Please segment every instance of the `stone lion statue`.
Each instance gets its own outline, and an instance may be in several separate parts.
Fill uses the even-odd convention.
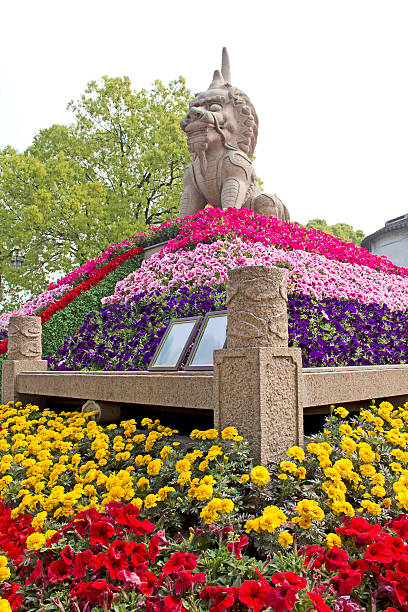
[[[275,196],[266,195],[261,192],[251,160],[255,148],[258,131],[258,119],[255,109],[246,94],[230,84],[230,64],[226,48],[223,48],[221,72],[216,69],[212,82],[207,91],[197,94],[190,104],[188,113],[180,122],[181,128],[186,132],[188,147],[195,160],[186,169],[183,176],[184,190],[180,203],[180,217],[194,214],[211,202],[214,206],[223,208],[232,207],[238,208],[246,207],[266,216],[275,217],[284,221],[290,221],[289,213],[285,205]]]

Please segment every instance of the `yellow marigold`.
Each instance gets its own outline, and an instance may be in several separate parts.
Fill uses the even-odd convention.
[[[161,488],[160,488],[157,493],[157,497],[159,501],[164,501],[171,493],[175,492],[175,487],[165,486]]]
[[[343,451],[344,451],[349,455],[350,455],[356,450],[357,446],[356,442],[351,438],[346,436],[341,439],[340,445]]]
[[[164,461],[168,458],[167,457],[173,453],[173,448],[170,446],[166,445],[161,449],[160,454],[161,459]]]
[[[359,468],[362,475],[368,477],[372,477],[376,472],[375,467],[369,464],[364,464],[366,465],[361,465],[360,468]]]
[[[375,459],[375,454],[370,445],[367,443],[362,442],[358,445],[358,449],[359,455],[362,461],[366,463],[370,463],[374,461]]]
[[[292,535],[288,532],[281,532],[278,538],[278,542],[281,546],[286,548],[287,547],[292,544],[294,540]]]
[[[204,472],[208,467],[209,466],[209,462],[207,459],[201,462],[200,463],[198,467],[199,471],[200,471]]]
[[[380,516],[381,514],[381,506],[369,500],[362,500],[360,504],[359,512],[363,512],[365,510],[370,514],[374,516]]]
[[[46,542],[46,538],[44,534],[36,532],[34,532],[28,536],[26,542],[26,546],[27,550],[39,550],[43,547]]]
[[[0,612],[11,612],[11,606],[8,600],[6,599],[0,598]]]
[[[283,474],[279,474],[278,477],[278,479],[283,480],[289,479],[288,478],[287,474],[281,473]]]
[[[280,462],[280,467],[282,471],[291,473],[295,473],[297,469],[297,467],[295,463],[294,462],[285,460]]]
[[[144,501],[144,507],[147,509],[157,506],[158,496],[154,494],[151,494],[147,495]]]
[[[191,471],[189,470],[185,470],[180,473],[178,477],[177,482],[180,486],[184,486],[191,481]]]
[[[256,466],[251,470],[250,475],[252,482],[257,485],[260,486],[265,486],[270,480],[270,476],[268,471],[265,467],[261,466]]]
[[[156,476],[159,474],[162,467],[163,463],[160,459],[155,459],[150,462],[147,467],[147,473],[151,476]]]
[[[186,459],[182,459],[178,461],[177,462],[175,468],[178,473],[182,473],[182,472],[190,470],[191,466],[191,462]]]
[[[385,478],[383,474],[377,472],[371,477],[370,478],[370,482],[374,485],[378,485],[383,486],[385,482]]]
[[[402,472],[402,468],[403,469],[400,463],[396,462],[391,462],[389,466],[393,472],[398,473]]]
[[[386,490],[380,485],[375,485],[371,490],[371,494],[377,497],[385,497],[386,493]]]
[[[297,446],[292,446],[287,450],[286,454],[290,457],[300,462],[303,462],[305,455],[304,451],[301,447]]]
[[[392,503],[390,498],[384,498],[382,501],[381,506],[387,509],[389,509],[391,507],[391,503]]]
[[[329,549],[336,545],[339,548],[341,548],[342,544],[341,538],[336,534],[334,533],[330,533],[326,536],[324,544],[326,548]]]
[[[249,475],[247,474],[243,474],[240,479],[240,481],[242,484],[246,484],[250,479]]]
[[[343,407],[338,407],[334,409],[334,413],[341,417],[341,418],[345,418],[349,415],[349,411],[348,411]]]
[[[301,466],[295,471],[294,475],[300,480],[302,480],[306,478],[306,470],[305,468]]]
[[[237,435],[238,437],[238,430],[234,427],[230,426],[232,427],[227,427],[222,430],[221,435],[222,439],[226,440],[229,439],[234,439]]]
[[[140,477],[136,484],[137,488],[143,490],[143,491],[147,491],[150,487],[150,484],[148,479],[144,477]]]
[[[41,529],[42,528],[44,523],[47,516],[47,511],[43,511],[39,513],[32,519],[31,524],[33,528],[37,531]]]

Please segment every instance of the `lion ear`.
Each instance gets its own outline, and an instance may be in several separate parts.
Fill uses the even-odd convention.
[[[222,74],[217,70],[215,70],[214,73],[213,80],[208,89],[214,89],[223,85],[224,85],[224,79]]]
[[[223,47],[222,52],[222,62],[221,73],[223,77],[225,82],[231,84],[231,75],[230,62],[228,54],[226,47]]]

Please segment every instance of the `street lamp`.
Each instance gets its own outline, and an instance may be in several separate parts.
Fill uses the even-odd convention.
[[[10,257],[11,263],[13,268],[20,269],[22,268],[25,258],[25,257],[21,252],[21,250],[17,247],[10,252]]]

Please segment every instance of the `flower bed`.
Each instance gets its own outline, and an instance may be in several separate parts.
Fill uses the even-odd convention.
[[[343,612],[369,610],[408,610],[408,515],[407,477],[408,403],[401,409],[385,402],[349,420],[345,408],[335,408],[322,431],[305,449],[290,447],[285,461],[267,467],[250,465],[246,444],[234,427],[192,431],[189,439],[178,436],[176,430],[144,418],[139,428],[133,419],[103,428],[80,413],[39,412],[36,407],[0,406],[0,493],[0,573],[1,609],[88,610],[109,609],[121,611],[144,609],[156,612],[173,611],[311,610]]]

